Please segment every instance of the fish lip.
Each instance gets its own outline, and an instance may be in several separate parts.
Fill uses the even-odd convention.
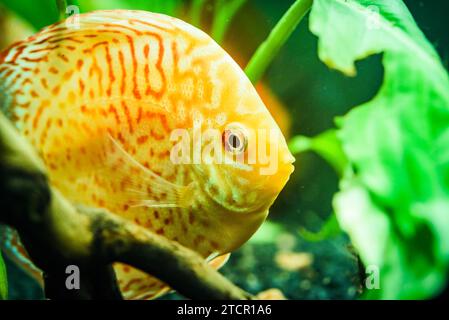
[[[294,171],[295,169],[294,163],[296,162],[296,159],[290,152],[286,160],[284,160],[282,173],[285,172],[287,181],[288,181],[289,178]]]
[[[288,158],[287,161],[284,161],[288,164],[292,164],[296,162],[296,159],[294,155],[289,152]]]

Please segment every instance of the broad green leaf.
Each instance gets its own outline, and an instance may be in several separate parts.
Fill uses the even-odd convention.
[[[319,38],[319,56],[322,61],[348,75],[356,75],[355,61],[376,53],[383,53],[384,81],[380,90],[374,99],[354,109],[339,121],[338,136],[351,166],[341,183],[341,190],[334,199],[334,207],[341,226],[349,234],[365,265],[374,265],[380,268],[380,289],[368,291],[368,298],[429,298],[436,294],[446,285],[449,259],[449,78],[434,50],[417,27],[410,13],[402,2],[397,0],[315,0],[310,19],[310,28]]]
[[[0,253],[0,300],[5,299],[7,299],[8,293],[8,286],[7,277],[6,268],[5,264],[3,260],[1,250]]]
[[[372,27],[376,27],[378,23],[376,13],[381,15],[390,23],[404,31],[420,46],[430,54],[436,56],[435,51],[425,37],[423,33],[416,24],[411,14],[408,10],[403,2],[398,0],[388,1],[359,0],[358,2],[364,7],[368,8],[371,12],[368,23],[372,23]]]

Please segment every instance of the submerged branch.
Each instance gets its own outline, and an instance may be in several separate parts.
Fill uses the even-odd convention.
[[[48,298],[95,299],[117,299],[121,298],[111,266],[112,262],[123,262],[139,269],[160,279],[188,298],[203,299],[250,299],[250,295],[234,285],[211,267],[195,252],[163,237],[152,233],[139,226],[105,210],[73,206],[63,195],[47,183],[46,170],[43,163],[25,139],[21,137],[9,121],[0,112],[0,201],[2,208],[0,215],[0,222],[8,224],[17,229],[26,248],[34,263],[44,271],[45,289]],[[72,264],[81,268],[81,290],[69,290],[65,289],[66,267]]]

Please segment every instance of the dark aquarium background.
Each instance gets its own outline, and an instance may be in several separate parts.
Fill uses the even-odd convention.
[[[332,166],[314,151],[296,154],[295,172],[271,209],[268,220],[250,240],[234,253],[221,271],[227,278],[248,292],[267,298],[308,299],[357,299],[362,293],[365,273],[362,264],[348,236],[336,227],[337,223],[333,214],[332,200],[339,187],[339,178]],[[380,55],[375,55],[357,63],[357,76],[352,78],[330,69],[320,61],[317,54],[318,40],[308,28],[309,18],[307,15],[273,61],[258,87],[265,102],[288,139],[298,135],[313,137],[335,126],[335,118],[346,114],[351,108],[372,99],[381,86],[384,73]],[[270,31],[293,2],[286,0],[246,0],[229,23],[229,27],[225,34],[216,33],[222,45],[243,68],[261,42],[265,40]],[[13,42],[33,33],[38,28],[55,22],[58,14],[55,7],[53,12],[45,8],[52,8],[51,1],[0,0],[0,46],[2,50]],[[407,6],[421,29],[438,52],[447,71],[449,63],[449,32],[447,18],[449,2],[444,0],[425,1],[405,0]],[[83,1],[71,1],[79,5],[84,12],[96,9],[127,8],[143,9],[168,13],[190,22],[192,18],[189,9],[193,1],[163,1],[99,0]],[[43,293],[37,284],[5,256],[9,282],[9,299],[43,299]],[[209,33],[213,30],[214,1],[207,1],[201,16],[201,28]],[[166,299],[184,298],[174,293],[161,298]]]

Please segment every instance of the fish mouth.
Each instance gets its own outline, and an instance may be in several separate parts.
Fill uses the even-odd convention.
[[[293,162],[286,164],[281,172],[282,176],[284,176],[286,181],[286,183],[289,179],[291,175],[294,171],[295,170],[295,166],[293,164],[294,160]]]
[[[268,178],[267,185],[271,193],[276,198],[285,186],[290,178],[291,174],[294,172],[295,168],[293,164],[296,160],[291,154],[283,160],[276,173]]]

